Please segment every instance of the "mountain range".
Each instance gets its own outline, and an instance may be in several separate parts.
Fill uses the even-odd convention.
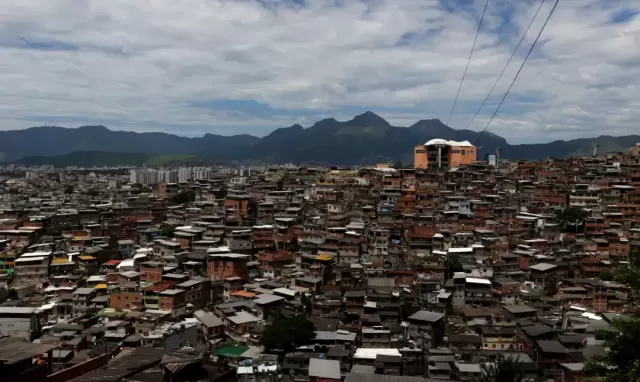
[[[460,141],[467,140],[480,147],[478,158],[494,153],[499,147],[502,158],[536,160],[551,156],[560,158],[575,155],[589,155],[594,145],[598,145],[600,151],[623,151],[640,141],[640,136],[636,135],[618,137],[602,136],[596,138],[561,141],[539,144],[510,145],[505,139],[490,132],[482,133],[469,130],[456,130],[435,119],[421,120],[408,127],[393,126],[375,113],[368,111],[348,121],[338,121],[332,118],[324,119],[305,129],[297,124],[288,127],[280,128],[261,138],[245,134],[230,136],[207,134],[201,137],[191,138],[164,133],[141,133],[110,130],[103,126],[85,126],[77,128],[49,127],[34,127],[22,130],[0,131],[0,162],[36,164],[40,161],[54,160],[48,157],[67,156],[65,163],[76,161],[83,162],[83,156],[87,157],[86,163],[71,163],[78,165],[107,165],[111,163],[99,163],[102,156],[106,162],[113,162],[106,153],[128,153],[130,157],[125,159],[139,162],[146,161],[153,156],[175,154],[194,156],[219,161],[235,161],[252,160],[270,163],[310,163],[332,165],[370,164],[382,161],[400,161],[412,164],[412,154],[414,146],[435,138]],[[101,152],[102,154],[86,154],[91,152]],[[71,152],[74,159],[68,160]]]

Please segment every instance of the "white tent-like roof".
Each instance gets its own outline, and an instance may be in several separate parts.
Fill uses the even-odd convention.
[[[458,141],[448,140],[436,138],[437,139],[432,139],[428,141],[424,144],[425,146],[436,145],[443,145],[461,147],[473,147],[473,145],[468,141]]]

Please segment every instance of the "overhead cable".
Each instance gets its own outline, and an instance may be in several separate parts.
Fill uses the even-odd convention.
[[[514,57],[527,34],[533,23],[540,11],[546,0],[542,0],[534,15],[520,39],[514,50],[492,87],[484,100],[475,113],[473,117],[469,122],[466,127],[467,130],[475,120],[478,115],[492,94],[505,72],[510,63]]]
[[[472,46],[463,74],[459,87],[447,120],[446,125],[448,125],[452,116],[459,97],[460,92],[462,88],[468,69],[475,47],[484,18],[487,8],[489,1],[490,0],[486,0],[484,7],[478,26],[474,40]]]
[[[494,112],[484,128],[476,140],[474,146],[476,146],[478,142],[483,135],[487,130],[503,103],[526,63],[531,53],[535,47],[539,39],[547,24],[554,12],[560,0],[556,0],[554,5],[546,19],[541,29],[529,50],[515,76]]]

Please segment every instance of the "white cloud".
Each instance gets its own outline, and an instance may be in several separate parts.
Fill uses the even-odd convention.
[[[0,129],[22,128],[47,122],[70,126],[100,122],[112,128],[143,131],[160,130],[186,135],[249,133],[261,135],[275,128],[299,122],[307,125],[322,117],[350,118],[346,110],[385,110],[379,113],[392,122],[405,125],[425,117],[446,120],[466,62],[484,0],[476,0],[473,6],[444,6],[437,0],[307,0],[304,6],[282,1],[215,0],[91,1],[6,0],[0,3],[0,100]],[[640,116],[640,16],[612,25],[615,14],[640,8],[634,0],[563,0],[490,130],[514,142],[546,141],[607,133],[616,134],[637,133]],[[452,122],[453,127],[464,128],[502,68],[539,2],[495,0],[489,2],[488,14]],[[547,0],[519,53],[488,104],[471,128],[481,129],[516,70],[554,1]],[[222,104],[215,108],[194,107],[194,103],[223,99],[248,100],[267,104],[276,111],[258,113],[228,109]]]

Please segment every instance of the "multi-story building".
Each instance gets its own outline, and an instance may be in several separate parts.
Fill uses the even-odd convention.
[[[37,308],[27,307],[0,307],[0,335],[12,337],[21,338],[29,342],[36,338],[40,335],[42,328],[41,321],[40,323],[41,316]]]
[[[158,181],[161,182],[169,183],[171,184],[178,183],[178,171],[174,170],[162,170],[158,172]]]
[[[178,169],[178,175],[177,175],[179,184],[180,183],[186,183],[191,179],[193,179],[192,174],[191,168],[185,167],[183,167]]]
[[[26,253],[15,260],[15,265],[14,269],[15,275],[15,285],[32,285],[41,286],[49,281],[49,267],[51,258],[50,253],[46,254],[36,253]]]
[[[414,148],[414,168],[418,169],[435,168],[446,168],[457,167],[461,165],[468,165],[477,161],[477,148],[467,141],[458,142],[441,139],[432,139],[423,145],[419,145]]]
[[[161,179],[159,179],[159,172],[154,169],[131,169],[130,172],[130,183],[133,184],[150,185],[154,185],[158,183]]]
[[[233,253],[210,253],[208,256],[208,269],[207,273],[210,280],[223,280],[229,278],[237,277],[243,280],[247,280],[248,273],[247,264],[251,256],[249,255]]]
[[[179,289],[167,289],[159,293],[159,306],[160,310],[170,311],[173,317],[180,317],[185,315],[186,311],[186,291]]]
[[[162,280],[162,276],[164,272],[164,264],[160,262],[156,261],[147,261],[140,264],[140,280],[150,282],[158,282]]]

